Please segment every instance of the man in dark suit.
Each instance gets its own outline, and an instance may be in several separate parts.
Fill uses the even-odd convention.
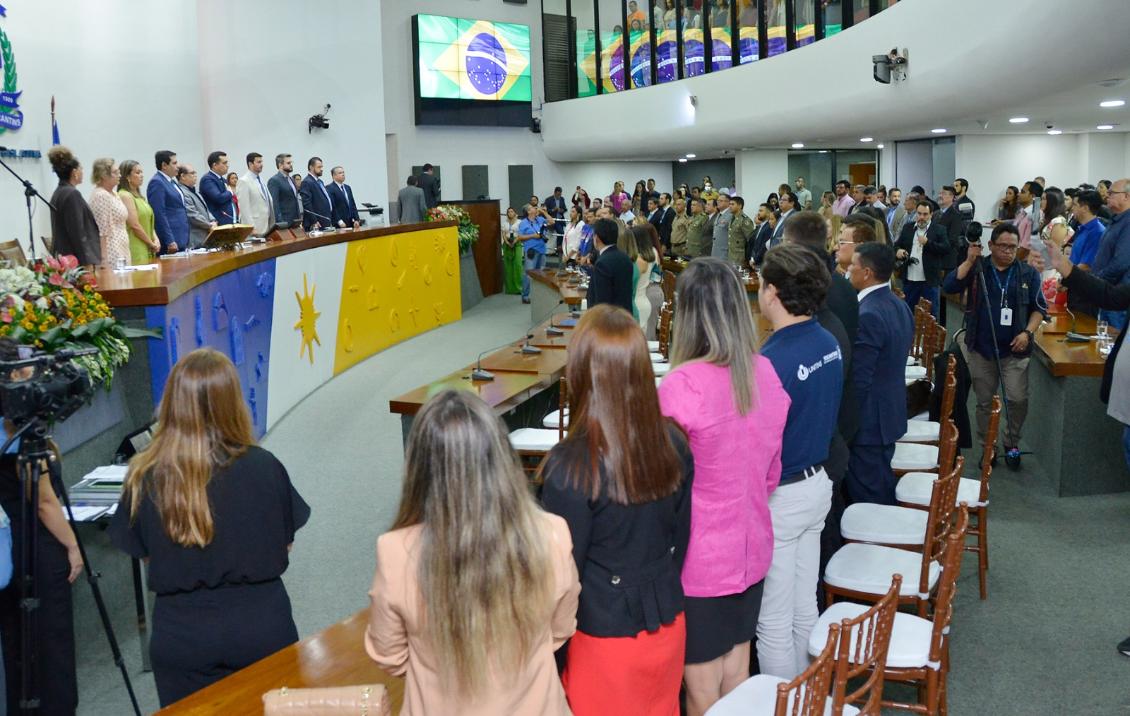
[[[875,242],[857,245],[852,258],[851,283],[859,292],[859,324],[852,357],[852,378],[860,408],[859,425],[851,451],[845,485],[848,501],[895,505],[895,480],[891,467],[896,441],[906,432],[907,418],[905,379],[906,358],[912,345],[914,328],[912,314],[906,303],[892,293],[889,283],[895,264],[895,251],[885,244]]]
[[[268,180],[267,185],[271,200],[275,210],[275,222],[280,225],[289,226],[300,219],[302,213],[298,196],[298,191],[290,177],[293,168],[292,155],[283,153],[277,155],[275,160],[278,172]]]
[[[345,183],[345,172],[343,167],[337,166],[331,170],[332,181],[327,187],[331,198],[332,210],[332,217],[335,225],[339,228],[360,228],[360,220],[353,194],[351,187]]]
[[[184,199],[176,184],[176,179],[178,166],[176,154],[168,150],[161,150],[155,153],[155,160],[157,171],[151,178],[147,186],[146,197],[153,210],[156,230],[163,254],[173,253],[187,248],[189,241],[189,225]]]
[[[432,164],[425,163],[421,174],[418,178],[418,184],[424,193],[426,207],[430,209],[438,205],[440,198],[440,190],[439,183],[434,174],[434,168]]]
[[[768,248],[772,248],[783,243],[784,237],[784,227],[787,220],[796,213],[796,196],[790,192],[782,192],[779,197],[780,216],[778,217],[776,226],[768,243]]]
[[[928,202],[919,201],[916,208],[915,221],[905,225],[895,244],[896,259],[903,263],[901,273],[906,304],[913,310],[921,297],[931,301],[932,310],[935,317],[939,316],[940,298],[939,288],[943,274],[942,265],[950,253],[946,230],[931,218],[931,208]]]
[[[671,196],[667,193],[662,193],[655,199],[649,199],[649,211],[648,220],[655,227],[665,249],[670,250],[670,240],[673,223],[675,216],[674,211],[671,207]],[[654,209],[650,203],[654,200]]]
[[[768,249],[768,244],[773,232],[773,228],[770,223],[769,216],[771,209],[767,203],[761,203],[755,216],[756,229],[753,237],[747,244],[747,262],[751,267],[760,266]]]
[[[212,151],[207,158],[209,170],[199,181],[199,188],[209,211],[215,219],[218,225],[229,225],[234,223],[236,214],[232,193],[227,185],[226,176],[228,169],[228,158],[225,152],[219,151]]]
[[[407,177],[406,186],[399,190],[398,194],[399,224],[423,222],[427,213],[427,208],[423,192],[418,186],[417,176],[411,175]]]
[[[599,219],[594,226],[594,244],[597,254],[587,295],[588,307],[592,307],[602,303],[612,304],[631,312],[633,295],[632,276],[633,263],[631,259],[615,246],[620,231],[617,223],[609,219]]]
[[[560,249],[560,244],[563,240],[565,232],[567,211],[562,186],[555,187],[552,195],[545,200],[544,205],[545,211],[552,217],[553,231],[555,238],[555,249]]]
[[[962,236],[962,229],[963,219],[954,202],[956,190],[952,185],[944,185],[939,193],[939,208],[932,220],[944,229],[947,243],[947,252],[941,263],[941,268],[945,273],[954,269],[964,258],[965,243]]]
[[[303,219],[303,227],[307,232],[317,228],[333,228],[332,210],[332,201],[327,189],[320,179],[323,172],[323,161],[318,157],[312,157],[308,162],[308,175],[302,180],[299,190],[299,194],[304,208]]]

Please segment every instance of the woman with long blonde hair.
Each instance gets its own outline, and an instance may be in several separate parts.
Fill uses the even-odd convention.
[[[281,579],[296,530],[305,524],[311,511],[290,482],[286,469],[271,453],[255,445],[251,419],[234,365],[222,353],[205,347],[187,354],[173,367],[165,386],[152,442],[131,460],[118,510],[110,525],[110,538],[118,548],[139,559],[149,559],[148,586],[156,594],[150,655],[161,706],[168,705],[298,640],[289,598]]]
[[[466,391],[445,390],[432,398],[416,417],[407,443],[401,504],[392,529],[377,540],[377,567],[370,593],[370,620],[365,639],[365,650],[384,670],[407,678],[402,714],[563,715],[569,712],[552,653],[575,632],[579,585],[568,526],[560,517],[543,512],[530,495],[527,481],[499,420],[480,398]]]
[[[691,504],[691,533],[682,575],[687,635],[685,678],[688,716],[700,716],[715,702],[748,677],[750,643],[756,631],[764,580],[771,562],[774,541],[767,498],[780,482],[782,438],[790,401],[771,363],[756,351],[757,339],[748,297],[735,269],[719,258],[697,258],[678,276],[671,361],[673,368],[658,387],[663,414],[674,419],[688,435],[695,465]]]

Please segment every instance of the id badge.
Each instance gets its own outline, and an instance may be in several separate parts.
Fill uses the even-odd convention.
[[[1001,326],[1012,326],[1013,318],[1013,312],[1011,308],[1005,307],[1001,308],[1000,321]]]

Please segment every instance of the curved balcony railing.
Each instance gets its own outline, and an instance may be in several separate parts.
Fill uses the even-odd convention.
[[[542,0],[544,64],[546,101],[556,101],[618,92],[684,79],[766,59],[829,37],[895,4],[895,0],[665,0]]]

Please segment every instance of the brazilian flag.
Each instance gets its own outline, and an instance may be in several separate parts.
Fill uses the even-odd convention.
[[[528,102],[532,100],[529,28],[524,25],[421,14],[417,16],[420,88],[422,98],[519,101]]]

